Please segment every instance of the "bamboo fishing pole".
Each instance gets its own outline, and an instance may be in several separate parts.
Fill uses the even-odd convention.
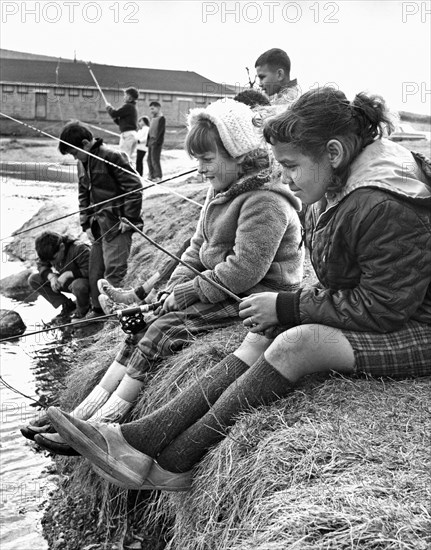
[[[143,237],[157,248],[162,251],[166,254],[192,271],[196,275],[223,292],[233,299],[238,302],[242,302],[242,299],[238,296],[225,287],[216,282],[209,278],[204,274],[200,272],[192,266],[166,249],[151,238],[138,228],[131,222],[127,219],[123,217],[120,217],[120,220],[128,225],[135,231]]]
[[[90,62],[87,62],[87,66],[92,77],[105,103],[105,105],[110,105],[105,96],[94,74],[90,66]]]

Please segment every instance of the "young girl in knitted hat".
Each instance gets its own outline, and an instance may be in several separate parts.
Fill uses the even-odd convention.
[[[256,293],[241,302],[241,315],[250,332],[239,348],[163,407],[137,421],[120,426],[87,423],[75,419],[54,408],[47,412],[56,427],[92,464],[99,473],[116,484],[143,489],[154,488],[173,490],[187,489],[191,482],[191,470],[209,448],[222,439],[241,411],[263,404],[268,404],[292,391],[297,381],[309,373],[334,371],[349,374],[397,377],[431,375],[431,169],[429,161],[419,155],[413,155],[401,146],[381,137],[388,120],[382,100],[359,93],[351,104],[344,94],[330,87],[305,93],[287,112],[266,123],[265,135],[283,169],[283,182],[310,207],[307,230],[313,264],[319,279],[318,285],[276,293]]]
[[[198,224],[190,245],[182,256],[182,260],[240,297],[257,292],[298,289],[302,277],[303,250],[301,244],[301,234],[297,211],[301,204],[279,180],[272,181],[266,144],[260,142],[252,123],[253,112],[247,106],[230,99],[222,99],[203,109],[192,110],[188,119],[189,131],[186,141],[186,150],[199,161],[199,172],[206,177],[210,185]],[[193,341],[199,333],[227,326],[239,320],[238,302],[180,264],[173,273],[166,287],[163,315],[155,316],[143,333],[128,337],[101,381],[84,401],[74,409],[73,415],[85,420],[95,415],[104,422],[117,422],[132,406],[141,390],[146,373],[155,371],[162,360]],[[56,453],[74,453],[57,434],[44,433],[36,437],[37,442]],[[46,431],[46,422],[42,429]]]

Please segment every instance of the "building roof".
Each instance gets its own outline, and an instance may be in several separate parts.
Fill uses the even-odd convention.
[[[140,90],[174,92],[209,95],[213,94],[220,95],[236,93],[226,86],[212,81],[194,72],[187,71],[122,67],[99,64],[91,64],[91,68],[99,83],[102,88],[123,89],[130,86],[134,86]],[[58,60],[42,59],[36,55],[30,58],[31,54],[22,54],[27,57],[23,59],[13,56],[11,51],[3,57],[1,51],[0,81],[10,83],[50,85],[61,85],[85,87],[94,87],[95,85],[86,63],[79,61],[56,59]]]

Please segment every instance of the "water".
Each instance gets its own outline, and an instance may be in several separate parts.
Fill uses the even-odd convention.
[[[45,550],[49,547],[42,535],[41,519],[49,491],[54,488],[55,477],[52,473],[52,462],[45,452],[38,451],[34,444],[22,437],[18,428],[39,414],[38,409],[31,406],[32,401],[17,394],[0,384],[1,414],[0,513],[1,517],[0,550]],[[37,356],[45,349],[56,345],[58,334],[47,333],[0,344],[0,371],[4,380],[25,394],[36,399],[40,397],[40,388],[47,375],[37,367]],[[1,212],[0,234],[3,238],[18,228],[41,207],[45,199],[69,194],[73,189],[57,184],[15,180],[10,178],[2,181],[0,206]],[[28,332],[42,328],[42,321],[47,322],[56,312],[41,296],[34,303],[22,303],[0,295],[0,307],[17,311],[23,319]],[[0,264],[0,278],[19,272],[25,267],[22,263],[9,261],[4,251],[4,242],[2,242],[2,260]]]

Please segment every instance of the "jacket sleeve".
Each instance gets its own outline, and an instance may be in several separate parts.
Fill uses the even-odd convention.
[[[129,107],[127,104],[122,106],[118,109],[115,109],[111,107],[107,107],[107,111],[112,118],[114,119],[118,119],[125,116],[129,113]]]
[[[136,193],[132,193],[121,200],[120,215],[126,218],[136,225],[143,227],[141,215],[142,203],[142,183],[139,175],[131,165],[126,154],[122,153],[113,152],[105,158],[116,166],[109,165],[108,169],[111,176],[115,181],[118,187],[118,194],[124,194],[136,190]]]
[[[201,272],[205,269],[200,259],[199,254],[204,238],[202,228],[203,218],[205,206],[201,213],[196,230],[192,238],[188,247],[181,256],[181,259],[196,269]],[[182,264],[178,264],[171,276],[167,284],[166,289],[169,292],[173,291],[177,286],[188,281],[192,281],[196,277],[195,273],[183,265]],[[197,301],[196,297],[193,301]]]
[[[89,183],[88,178],[83,165],[81,161],[78,161],[77,166],[79,183],[78,184],[78,195],[80,214],[80,224],[84,232],[90,227],[90,221],[92,214],[91,209],[85,210],[90,204],[90,198]]]
[[[243,294],[262,280],[268,271],[274,259],[291,219],[292,215],[296,215],[288,200],[277,193],[264,191],[250,193],[246,200],[243,204],[238,217],[234,248],[226,255],[225,260],[217,265],[214,269],[203,272],[208,278],[222,285],[237,295]],[[205,303],[217,303],[227,299],[227,294],[201,278],[197,276],[193,281],[179,285],[175,289],[175,296],[179,305],[187,305],[198,300]],[[263,228],[271,228],[270,232]]]
[[[158,123],[157,134],[155,142],[158,145],[162,145],[164,141],[165,130],[166,124],[166,120],[164,116],[161,116]]]
[[[52,273],[52,265],[51,263],[47,261],[43,261],[39,259],[38,258],[37,264],[37,268],[40,275],[43,280],[47,280],[48,273]]]
[[[280,293],[277,302],[277,311],[281,325],[291,326],[300,324],[319,323],[346,330],[369,331],[384,333],[399,329],[409,320],[423,302],[431,281],[431,224],[418,215],[413,206],[399,201],[388,199],[380,203],[371,210],[361,222],[352,253],[356,255],[361,271],[360,282],[353,288],[336,290],[320,289],[315,287],[305,288],[295,293]],[[355,224],[355,218],[348,223]]]
[[[89,278],[89,264],[90,248],[86,244],[77,242],[73,244],[73,261],[70,267],[75,279],[78,278]]]

